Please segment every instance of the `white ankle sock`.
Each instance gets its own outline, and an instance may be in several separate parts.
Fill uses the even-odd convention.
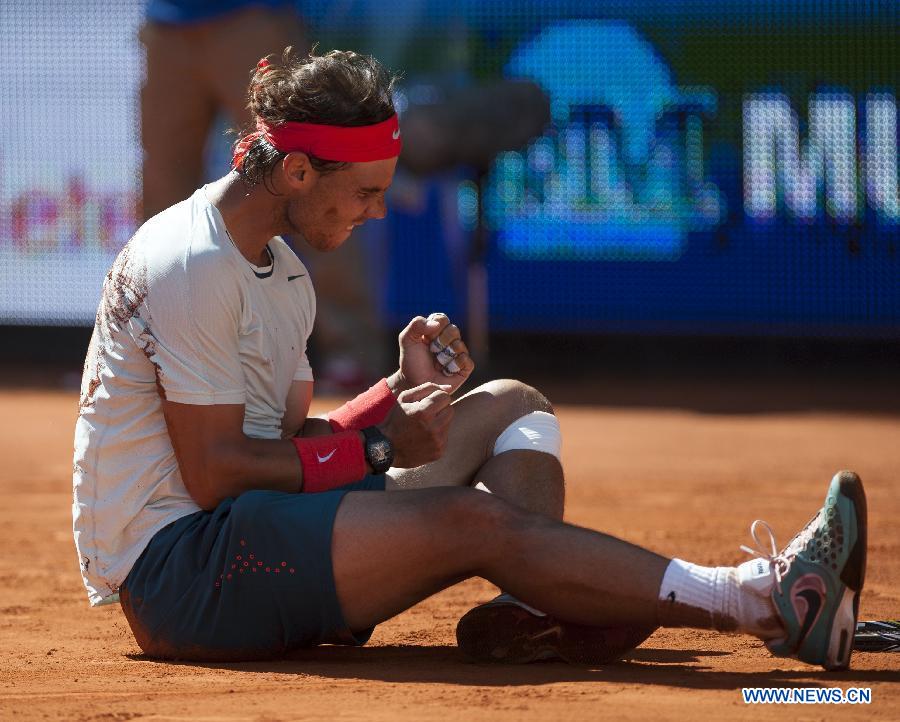
[[[701,626],[722,631],[738,631],[753,634],[764,639],[779,637],[782,628],[770,596],[774,580],[770,565],[763,559],[752,560],[738,567],[705,567],[689,563],[679,559],[673,559],[666,569],[658,596],[661,622],[664,626]]]

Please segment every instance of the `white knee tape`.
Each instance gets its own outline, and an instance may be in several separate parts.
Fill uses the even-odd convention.
[[[541,411],[535,411],[518,419],[508,426],[498,437],[493,452],[495,456],[506,451],[518,449],[532,450],[551,454],[560,460],[561,446],[561,434],[558,421],[554,414]]]

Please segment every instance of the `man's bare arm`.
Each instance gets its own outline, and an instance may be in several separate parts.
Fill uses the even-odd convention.
[[[236,496],[245,491],[256,489],[296,492],[302,487],[302,467],[293,442],[285,439],[254,439],[243,434],[244,406],[239,404],[217,405],[193,405],[163,401],[164,414],[184,484],[194,501],[203,509],[210,510],[216,507],[223,499]]]
[[[332,429],[328,424],[327,420],[308,416],[310,406],[313,395],[313,382],[307,381],[293,381],[289,390],[282,422],[282,437],[287,439],[297,436],[320,436],[332,433]]]
[[[303,470],[294,443],[289,439],[257,439],[246,436],[243,431],[244,405],[234,404],[201,406],[163,400],[163,409],[169,433],[186,489],[201,509],[211,510],[226,498],[256,489],[296,492],[303,488]],[[429,383],[402,393],[399,402],[380,428],[395,446],[395,465],[413,467],[433,461],[442,455],[452,414],[449,395],[437,385]],[[317,424],[309,429],[309,436],[320,435],[329,422],[317,419]],[[359,430],[360,444],[365,439]]]
[[[328,414],[323,414],[316,416],[308,416],[309,409],[312,397],[312,382],[299,382],[295,381],[292,385],[288,396],[283,423],[283,438],[289,438],[293,436],[314,437],[333,433],[333,429],[328,420]],[[385,379],[392,394],[396,398],[404,391],[409,390],[411,386],[399,370]]]

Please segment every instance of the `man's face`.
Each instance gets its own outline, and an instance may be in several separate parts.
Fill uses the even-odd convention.
[[[384,218],[386,212],[384,196],[393,179],[397,158],[377,161],[353,163],[341,170],[323,174],[311,170],[311,183],[287,203],[287,221],[292,230],[300,233],[313,248],[322,251],[334,250],[346,241],[355,226],[361,225],[368,220]]]

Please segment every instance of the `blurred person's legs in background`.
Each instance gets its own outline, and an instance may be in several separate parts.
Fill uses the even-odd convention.
[[[204,155],[209,135],[219,113],[224,113],[232,124],[241,127],[250,121],[246,95],[250,74],[261,57],[282,52],[289,44],[304,51],[310,46],[302,22],[290,5],[279,8],[245,7],[212,18],[184,24],[170,24],[148,21],[139,35],[146,50],[146,76],[141,95],[143,162],[143,220],[190,196],[206,180]],[[332,254],[303,254],[303,242],[294,242],[316,285],[318,301],[317,323],[313,338],[314,352],[319,360],[317,378],[339,392],[365,386],[384,374],[386,343],[367,271],[365,244],[351,242]]]
[[[177,202],[190,196],[203,181],[203,153],[208,132],[216,113],[215,103],[201,62],[199,39],[203,32],[202,25],[191,26],[167,25],[150,21],[140,31],[140,39],[146,50],[146,73],[141,92],[141,137],[143,149],[141,220],[146,220]]]
[[[183,24],[169,24],[148,20],[139,35],[146,51],[146,75],[141,95],[141,110],[143,157],[143,219],[148,218],[190,195],[204,180],[204,152],[211,127],[219,111],[224,110],[235,124],[242,126],[251,119],[246,108],[247,88],[251,71],[262,56],[281,52],[287,45],[304,46],[305,42],[300,20],[290,7],[277,8],[245,7],[211,18]]]

